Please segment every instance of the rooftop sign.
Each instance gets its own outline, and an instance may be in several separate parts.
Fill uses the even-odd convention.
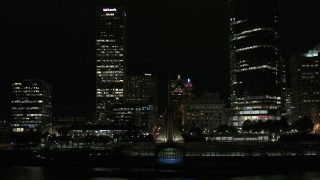
[[[115,8],[103,8],[103,12],[114,12],[118,10]]]

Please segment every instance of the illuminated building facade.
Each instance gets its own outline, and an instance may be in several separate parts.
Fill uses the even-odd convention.
[[[14,130],[12,131],[21,132],[39,127],[39,128],[43,127],[52,123],[52,86],[46,82],[36,78],[26,79],[12,83],[12,89],[11,112],[11,118],[12,116],[11,126]]]
[[[145,103],[143,104],[149,103],[153,105],[155,113],[158,112],[158,79],[150,74],[143,74],[145,75],[129,76],[127,78],[126,85],[125,102],[131,104],[140,104]]]
[[[148,126],[153,126],[157,124],[158,124],[158,78],[154,76],[151,75],[153,74],[145,74],[143,75],[127,76],[126,86],[125,99],[125,103],[128,104],[144,105],[144,107],[147,103],[151,108],[152,106],[152,115],[151,120],[148,120]],[[145,127],[147,126],[143,125],[141,126]],[[146,123],[141,123],[144,124]]]
[[[291,83],[292,103],[292,119],[297,120],[305,116],[309,117],[313,117],[313,119],[317,119],[319,117],[318,110],[319,112],[320,102],[320,58],[319,54],[320,50],[320,44],[317,47],[307,53],[297,54],[293,55],[290,62]]]
[[[183,104],[192,97],[193,84],[189,78],[186,80],[182,80],[180,75],[178,75],[177,78],[178,79],[172,80],[171,81],[170,87],[171,86],[170,90],[171,98],[171,102],[173,110],[173,116],[179,128],[181,129],[184,122],[182,114],[183,114]]]
[[[179,76],[178,74],[177,79],[173,80],[171,80],[171,85],[170,83],[171,88],[169,89],[171,89],[170,94],[171,92],[171,101],[173,102],[171,102],[173,106],[177,106],[182,103],[183,95],[184,91],[183,82],[180,75]]]
[[[110,115],[113,105],[122,103],[124,98],[124,92],[126,72],[126,67],[125,63],[126,59],[126,39],[125,35],[126,27],[125,29],[126,17],[125,12],[123,8],[112,8],[97,8],[96,21],[96,123],[101,124],[107,124],[111,122]]]
[[[87,121],[85,117],[53,117],[53,123],[52,121],[53,126],[64,127],[69,127],[73,125],[82,125],[86,123],[87,123]]]
[[[291,88],[285,88],[285,90],[283,90],[283,95],[285,103],[284,102],[284,107],[286,111],[285,112],[284,116],[289,119],[287,120],[290,122],[292,122],[292,92]]]
[[[242,126],[243,121],[248,120],[279,120],[281,108],[281,91],[283,79],[281,79],[283,74],[280,55],[279,54],[279,44],[278,21],[277,11],[278,3],[276,0],[229,0],[230,20],[229,24],[230,30],[230,79],[231,121],[232,125],[238,127]]]
[[[139,128],[142,132],[151,132],[152,128],[151,126],[152,122],[153,112],[153,106],[149,104],[118,104],[113,107],[113,111],[111,116],[112,120],[111,125],[118,126],[127,127],[127,129],[130,129],[131,127],[135,127]]]
[[[193,85],[189,77],[184,83],[184,90],[183,99],[187,100],[191,98],[193,95]]]
[[[190,79],[191,78],[184,79],[186,80],[181,79],[181,76],[179,75],[178,74],[177,79],[171,80],[170,88],[171,90],[171,99],[172,103],[176,103],[181,104],[182,101],[189,99],[193,96],[193,85]]]
[[[225,101],[219,98],[219,94],[211,93],[207,93],[202,96],[203,97],[198,97],[192,98],[184,103],[183,106],[183,115],[184,123],[185,127],[189,127],[188,128],[196,126],[202,129],[203,130],[212,130],[217,129],[219,125],[224,125],[228,124],[227,119],[225,113]]]

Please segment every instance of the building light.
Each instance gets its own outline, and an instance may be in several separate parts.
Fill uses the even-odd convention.
[[[114,12],[118,10],[115,8],[103,8],[103,12]]]

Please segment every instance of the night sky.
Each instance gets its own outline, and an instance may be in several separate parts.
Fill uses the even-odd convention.
[[[141,74],[145,72],[160,76],[160,96],[166,93],[165,80],[168,69],[173,77],[179,72],[183,78],[190,77],[193,82],[195,93],[199,95],[207,91],[219,93],[227,101],[229,94],[228,21],[227,0],[118,0],[92,1],[61,0],[25,1],[0,1],[0,49],[1,71],[0,105],[1,109],[0,120],[9,120],[10,112],[10,90],[12,82],[26,78],[35,77],[47,81],[53,85],[53,116],[70,115],[85,116],[91,120],[95,109],[95,13],[97,6],[124,6],[127,13],[127,66],[129,74]],[[281,0],[279,14],[281,51],[284,58],[288,58],[293,52],[305,52],[320,43],[319,10],[320,0]]]

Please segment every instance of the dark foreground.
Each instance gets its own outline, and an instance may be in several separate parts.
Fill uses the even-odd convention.
[[[218,175],[220,176],[216,176],[217,170],[212,169],[211,173],[207,173],[206,175],[196,176],[196,177],[184,172],[180,172],[176,170],[149,170],[134,168],[127,170],[119,168],[95,167],[52,167],[30,166],[11,166],[9,167],[0,167],[1,180],[59,180],[63,179],[88,180],[104,180],[115,179],[119,180],[126,179],[156,179],[160,180],[168,179],[183,180],[204,179],[208,179],[239,180],[311,180],[319,179],[320,175],[320,171],[297,171],[285,172],[273,174],[259,174],[259,173],[248,175],[234,174],[236,175],[229,175],[227,172],[224,176]]]
[[[236,177],[241,177],[261,175],[281,175],[293,173],[312,171],[316,172],[320,170],[320,166],[316,165],[320,162],[320,156],[317,155],[313,156],[244,156],[210,157],[206,156],[198,157],[184,157],[182,164],[169,165],[159,164],[156,157],[133,157],[120,155],[116,156],[108,156],[102,152],[78,151],[52,151],[44,153],[40,153],[32,151],[1,151],[0,154],[1,161],[0,162],[2,171],[9,172],[4,169],[9,168],[9,171],[19,167],[30,167],[37,167],[41,168],[52,177],[57,176],[57,179],[62,179],[59,174],[68,179],[92,179],[92,177],[127,178],[141,178],[145,179],[164,178],[210,178],[228,179]]]

